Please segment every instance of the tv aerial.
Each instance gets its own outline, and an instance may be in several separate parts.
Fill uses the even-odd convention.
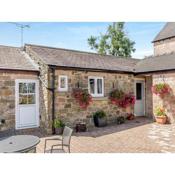
[[[14,25],[20,29],[21,33],[21,46],[23,49],[23,43],[24,45],[23,41],[24,35],[23,37],[24,33],[24,29],[29,28],[30,28],[30,25],[25,25],[20,23],[14,22],[9,22],[9,23]]]

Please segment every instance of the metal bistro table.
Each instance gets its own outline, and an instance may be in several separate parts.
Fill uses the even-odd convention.
[[[8,137],[0,138],[0,153],[23,153],[32,152],[36,152],[36,146],[40,141],[39,137],[30,135],[17,135]]]

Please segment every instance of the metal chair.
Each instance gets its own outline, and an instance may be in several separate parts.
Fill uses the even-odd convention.
[[[45,154],[46,150],[47,141],[54,141],[52,140],[60,141],[61,143],[54,145],[52,145],[51,149],[51,153],[57,153],[55,152],[59,153],[63,153],[65,152],[64,147],[68,147],[68,151],[70,154],[70,143],[73,130],[74,129],[68,128],[70,127],[65,126],[65,128],[64,128],[62,137],[57,137],[50,139],[46,139],[45,141],[44,152]],[[58,147],[61,146],[61,149],[54,149],[54,147]]]

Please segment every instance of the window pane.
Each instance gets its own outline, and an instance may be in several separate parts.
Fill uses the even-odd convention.
[[[19,93],[27,93],[27,84],[25,83],[19,83]]]
[[[28,83],[28,93],[35,93],[35,83]]]
[[[102,79],[97,79],[97,94],[102,94]]]
[[[142,83],[136,83],[136,98],[137,100],[141,100],[142,98]]]
[[[93,79],[89,79],[90,87],[90,94],[94,94],[95,92],[95,80]]]
[[[60,88],[66,88],[66,78],[65,77],[61,77],[60,80]]]
[[[19,104],[28,104],[28,100],[27,102],[28,99],[28,96],[26,95],[20,94],[19,97]]]
[[[35,95],[33,93],[32,95],[28,95],[28,104],[35,104]]]

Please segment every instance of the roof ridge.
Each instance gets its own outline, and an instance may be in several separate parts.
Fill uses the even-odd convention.
[[[97,53],[85,51],[76,50],[63,48],[48,46],[43,45],[31,44],[25,44],[25,46],[31,46],[42,47],[50,49],[56,49],[65,51],[69,51],[81,53],[90,54],[98,55],[99,56],[110,57],[114,59],[118,58],[119,59],[128,59],[137,60],[141,60],[137,58],[128,57],[120,56],[122,57],[110,55],[105,55]]]

